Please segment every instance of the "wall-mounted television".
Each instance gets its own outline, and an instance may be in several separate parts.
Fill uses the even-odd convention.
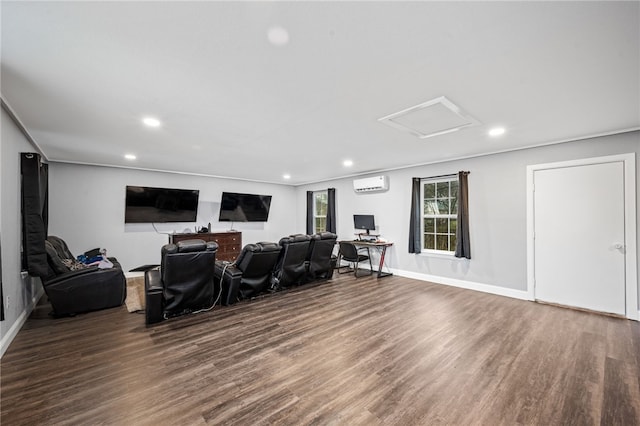
[[[354,227],[357,229],[365,230],[367,235],[369,234],[369,231],[376,229],[375,224],[374,215],[358,215],[354,214]]]
[[[219,217],[219,221],[238,222],[266,222],[268,218],[272,196],[268,195],[247,194],[239,193],[223,192],[220,206]]]
[[[196,222],[199,194],[199,190],[194,190],[132,186],[126,186],[125,214],[125,223],[155,223],[178,222]]]

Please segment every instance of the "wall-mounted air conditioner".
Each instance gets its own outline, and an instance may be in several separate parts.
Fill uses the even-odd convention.
[[[360,179],[355,179],[353,182],[354,187],[354,191],[359,193],[364,192],[384,191],[388,189],[388,180],[387,176],[377,176],[373,177]]]

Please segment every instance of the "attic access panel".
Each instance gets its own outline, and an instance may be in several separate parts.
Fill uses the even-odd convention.
[[[481,123],[445,97],[442,96],[423,103],[378,119],[378,121],[402,131],[409,132],[423,139],[456,131],[465,128],[481,124]]]

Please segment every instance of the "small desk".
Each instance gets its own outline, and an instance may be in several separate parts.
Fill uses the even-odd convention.
[[[380,252],[380,259],[379,263],[378,270],[372,272],[377,272],[377,277],[379,278],[394,275],[390,272],[384,272],[382,271],[384,265],[386,252],[387,248],[394,244],[390,242],[372,242],[360,240],[348,241],[353,244],[357,247],[361,247],[374,248]]]

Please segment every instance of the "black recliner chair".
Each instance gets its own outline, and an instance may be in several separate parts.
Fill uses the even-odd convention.
[[[311,237],[307,235],[299,234],[288,236],[280,239],[279,244],[282,248],[280,255],[273,274],[271,285],[272,290],[277,290],[304,282],[307,270],[307,259]]]
[[[190,313],[213,307],[217,293],[214,283],[215,256],[218,246],[216,242],[207,242],[197,239],[180,241],[176,244],[168,244],[163,246],[161,250],[161,268],[145,271],[146,319],[146,325],[155,323],[167,318]]]
[[[311,281],[319,279],[330,279],[333,274],[337,259],[332,256],[335,245],[336,245],[337,235],[330,232],[323,232],[312,235],[307,258],[308,263],[307,274],[307,280]]]
[[[49,236],[45,241],[49,274],[42,279],[43,287],[52,306],[54,316],[63,316],[120,306],[126,298],[126,279],[119,263],[115,257],[108,258],[114,267],[106,269],[101,269],[96,266],[86,267],[78,263],[64,240],[55,236]]]
[[[227,305],[235,303],[237,300],[257,296],[268,288],[273,270],[279,256],[281,249],[280,245],[270,242],[261,242],[254,244],[249,244],[245,246],[235,262],[231,263],[223,261],[217,261],[215,265],[215,280],[221,287],[222,294],[221,303]]]

